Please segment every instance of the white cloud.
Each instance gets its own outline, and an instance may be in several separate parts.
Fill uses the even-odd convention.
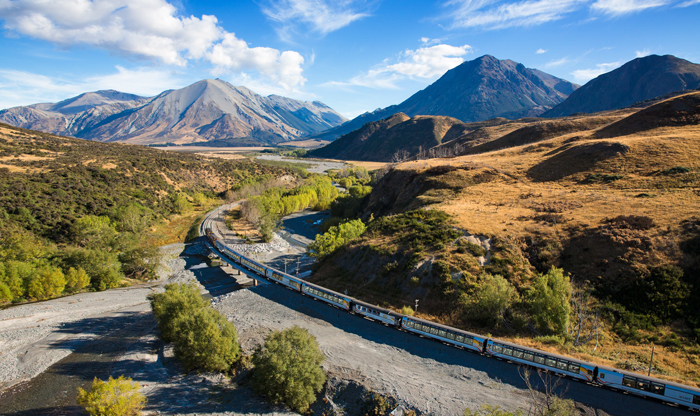
[[[340,87],[359,86],[382,89],[398,89],[397,82],[406,79],[430,79],[441,75],[460,64],[465,60],[461,57],[473,51],[470,45],[456,46],[441,44],[433,46],[421,48],[414,50],[407,50],[400,54],[399,61],[394,63],[387,59],[380,65],[363,74],[357,76],[346,82],[331,82],[324,85]]]
[[[676,7],[680,7],[683,8],[691,6],[700,4],[700,0],[690,0],[688,1],[687,1],[677,5]]]
[[[293,88],[303,84],[306,79],[301,76],[303,57],[295,51],[281,52],[271,48],[249,47],[247,43],[221,28],[216,17],[203,14],[202,18],[178,16],[176,7],[164,0],[13,0],[0,0],[0,19],[5,21],[4,27],[12,33],[28,36],[64,46],[87,45],[130,56],[155,60],[169,65],[184,66],[191,60],[208,59],[220,69],[225,68],[232,70],[255,70],[286,88]],[[233,61],[239,61],[237,65],[225,64]]]
[[[632,13],[652,8],[663,6],[670,3],[670,0],[597,0],[591,5],[591,9],[610,15],[620,15]]]
[[[146,96],[155,95],[169,88],[186,86],[188,82],[172,71],[144,68],[128,69],[118,66],[115,73],[94,76],[80,81],[61,79],[23,71],[9,70],[0,69],[0,109],[43,102],[57,102],[85,92],[98,90],[111,89]]]
[[[543,54],[547,52],[549,50],[546,50],[541,48],[537,50],[536,53],[537,54]]]
[[[553,68],[561,66],[573,62],[567,57],[565,57],[558,60],[550,61],[545,64],[545,68]]]
[[[270,0],[269,5],[262,8],[263,13],[270,19],[283,24],[282,33],[290,31],[293,25],[300,22],[311,27],[313,31],[324,35],[342,28],[369,15],[364,1],[348,0]]]
[[[585,82],[595,78],[600,75],[608,72],[619,67],[622,64],[619,62],[614,62],[610,63],[605,63],[596,65],[596,68],[589,69],[585,69],[577,70],[571,73],[578,82]]]
[[[644,57],[650,55],[651,53],[651,51],[647,48],[646,48],[641,51],[636,51],[636,58]]]
[[[482,27],[486,29],[497,29],[518,26],[532,26],[560,19],[565,15],[574,11],[587,0],[527,0],[513,3],[499,4],[499,0],[449,0],[445,5],[457,7],[451,16],[453,20],[453,27]]]

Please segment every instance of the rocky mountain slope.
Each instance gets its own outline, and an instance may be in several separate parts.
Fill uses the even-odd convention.
[[[562,103],[542,115],[546,117],[556,117],[565,116],[580,112],[589,113],[623,108],[641,101],[647,100],[677,91],[696,89],[700,88],[700,65],[669,55],[662,56],[652,55],[646,57],[634,59],[621,67],[605,74],[599,76],[575,91]]]
[[[523,65],[510,60],[499,60],[492,56],[486,55],[473,60],[465,62],[444,74],[441,78],[423,90],[418,92],[402,103],[362,115],[338,127],[316,136],[321,139],[334,139],[357,129],[370,122],[380,120],[400,112],[412,117],[416,115],[436,115],[453,117],[464,122],[482,121],[496,117],[502,117],[510,119],[539,115],[565,100],[570,93],[578,88],[576,84],[557,78],[538,70],[528,69]]]
[[[149,99],[113,91],[101,91],[86,94],[55,104],[39,104],[31,106],[11,108],[0,112],[0,122],[26,128],[98,141],[117,141],[138,144],[154,144],[170,142],[181,144],[214,141],[230,145],[249,145],[278,143],[315,133],[334,127],[345,121],[343,117],[321,102],[304,102],[274,95],[263,97],[243,87],[236,87],[219,79],[200,81],[182,89],[166,91],[153,98]]]

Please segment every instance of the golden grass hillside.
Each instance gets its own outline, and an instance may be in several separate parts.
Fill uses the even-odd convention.
[[[371,233],[354,242],[321,264],[315,281],[399,310],[420,297],[423,317],[607,365],[645,373],[652,345],[657,345],[654,375],[691,384],[700,382],[700,350],[694,306],[700,298],[700,92],[681,95],[643,109],[627,109],[607,113],[487,127],[466,152],[481,148],[490,151],[450,158],[407,161],[391,169],[376,185],[365,206],[364,220],[400,214],[423,208],[447,213],[460,237],[419,249],[386,233]],[[445,290],[445,284],[471,288],[480,281],[479,273],[503,274],[516,288],[526,287],[538,273],[546,272],[551,266],[562,267],[577,283],[590,286],[604,322],[599,339],[577,347],[564,340],[541,337],[516,325],[481,326],[469,321],[455,304],[457,295]],[[632,311],[636,301],[630,293],[658,290],[665,297],[673,290],[649,287],[653,274],[668,267],[685,272],[676,290],[685,293],[683,314],[663,320],[655,318],[653,308]],[[486,264],[479,249],[459,242],[470,235],[489,242]],[[434,271],[438,265],[448,277],[441,282]],[[403,233],[401,239],[408,240],[418,235]]]

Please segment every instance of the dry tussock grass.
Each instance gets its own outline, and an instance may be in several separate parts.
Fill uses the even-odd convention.
[[[473,234],[501,237],[547,239],[562,241],[573,238],[582,230],[596,229],[605,225],[609,219],[624,215],[646,216],[653,220],[654,228],[611,237],[623,238],[626,243],[638,241],[671,247],[681,234],[680,221],[698,215],[700,199],[700,125],[661,127],[621,137],[596,139],[596,129],[571,133],[539,142],[480,154],[453,158],[411,161],[399,165],[396,169],[421,173],[439,166],[449,166],[498,172],[491,180],[474,184],[468,182],[469,175],[462,175],[465,183],[449,197],[431,207],[451,214],[456,226]],[[646,343],[635,345],[624,344],[611,328],[605,328],[594,352],[595,341],[583,347],[575,348],[548,345],[531,338],[505,338],[514,342],[606,365],[646,373],[652,346]],[[700,380],[700,348],[680,348],[657,346],[654,362],[657,376],[678,382],[699,384]],[[635,258],[655,265],[675,260],[668,257],[678,255],[678,248],[658,251],[639,248]],[[684,174],[662,174],[665,170],[680,166],[687,167],[692,171]],[[591,174],[612,175],[610,181],[585,182]],[[443,175],[445,184],[455,191],[454,181],[459,175]],[[655,335],[678,332],[681,328],[661,327]],[[610,119],[626,117],[635,110],[616,111]],[[576,254],[592,260],[600,253],[594,251]],[[511,131],[512,124],[489,128],[493,130]],[[451,318],[422,315],[439,322]]]

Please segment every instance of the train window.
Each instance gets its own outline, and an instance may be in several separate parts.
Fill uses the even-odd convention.
[[[455,340],[455,334],[451,332],[447,332],[447,334],[446,335],[448,339]]]
[[[513,352],[514,351],[510,348],[504,348],[503,350],[503,354],[507,355],[512,356]]]
[[[700,405],[700,396],[696,395],[694,395],[693,398],[693,404]]]
[[[496,344],[494,344],[493,347],[493,351],[497,353],[501,353],[503,352],[503,348],[500,346]]]
[[[570,363],[569,366],[568,371],[569,371],[573,373],[579,373],[580,371],[580,365],[578,364]]]
[[[444,337],[446,336],[446,331],[444,330],[439,330],[438,333],[439,336]]]
[[[534,355],[530,353],[525,353],[522,358],[528,361],[533,361],[534,357]]]
[[[637,384],[637,388],[644,391],[650,391],[650,384],[648,381],[638,380]]]
[[[433,327],[430,327],[430,333],[434,335],[437,335],[438,331],[438,329]]]
[[[665,389],[665,385],[658,383],[651,382],[651,392],[656,393],[654,394],[664,395]]]
[[[456,341],[462,343],[464,342],[464,337],[460,335],[457,335],[456,337]]]
[[[549,366],[550,367],[556,367],[556,362],[554,359],[547,357],[545,360],[545,365]]]
[[[568,368],[568,363],[564,361],[558,361],[556,365],[557,368],[561,370],[567,370]]]
[[[605,373],[599,373],[599,377],[600,379],[604,379],[605,377]]]
[[[625,376],[626,377],[623,378],[622,385],[627,387],[636,388],[636,380],[630,377]]]
[[[545,362],[545,358],[542,356],[536,355],[534,358],[534,362],[540,364],[544,364]]]
[[[513,351],[513,356],[516,358],[522,358],[523,354],[523,351],[517,349]]]

